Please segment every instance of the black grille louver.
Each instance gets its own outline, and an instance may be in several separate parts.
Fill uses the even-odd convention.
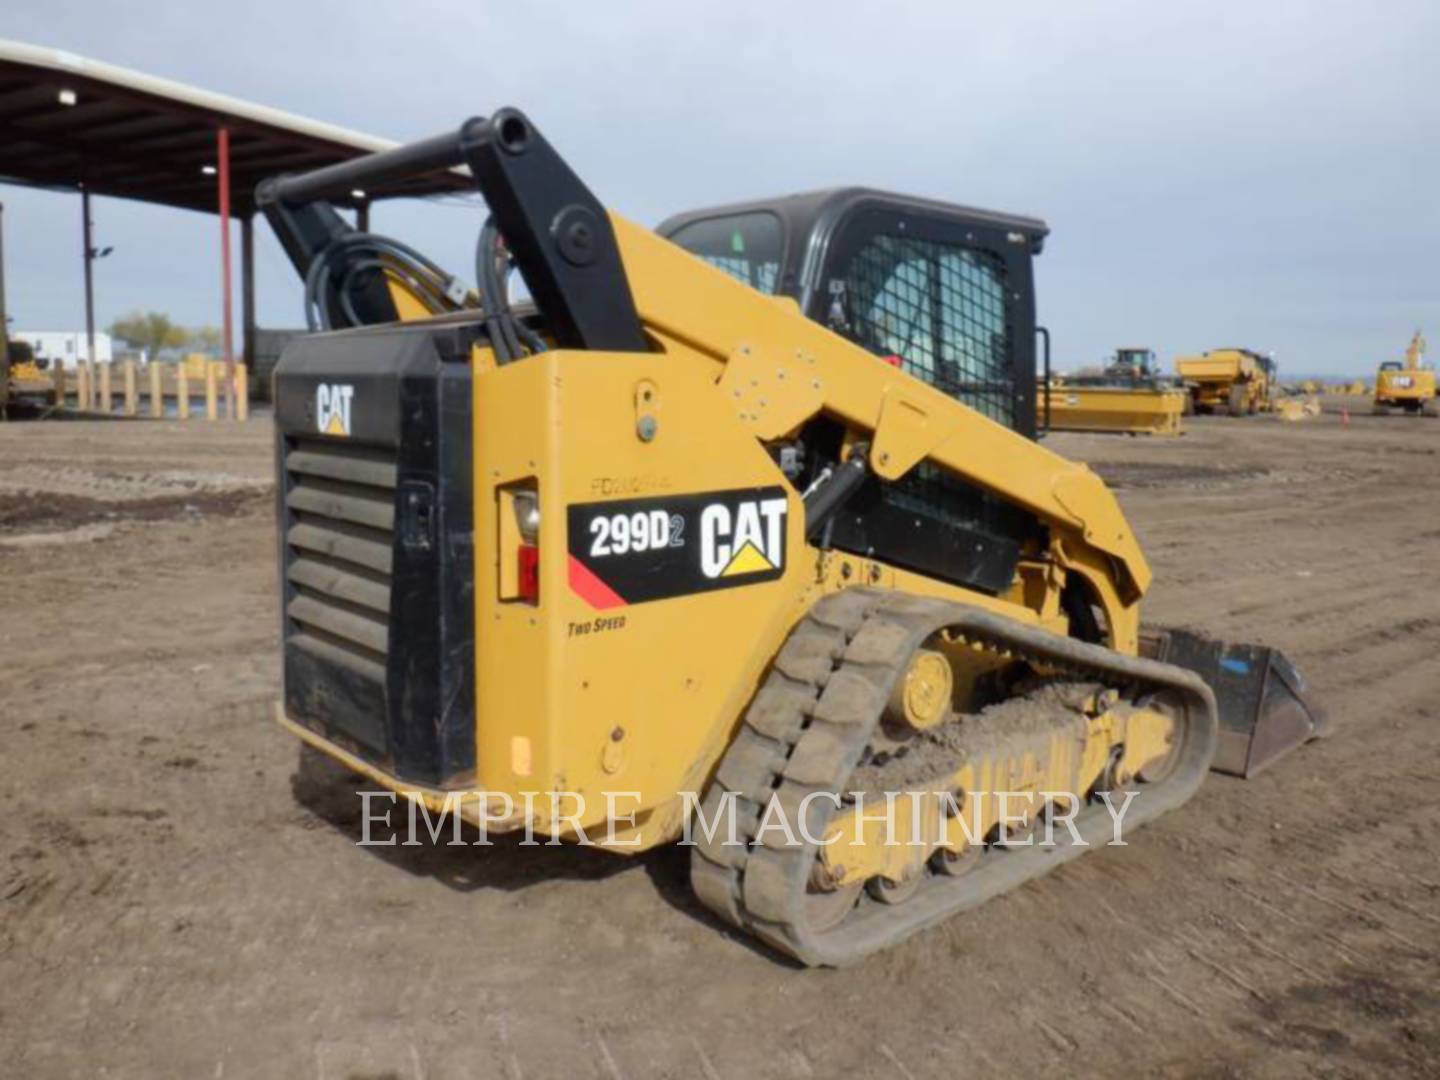
[[[474,608],[470,350],[467,328],[401,326],[301,337],[288,346],[275,372],[285,710],[288,716],[394,777],[427,785],[465,784],[472,778],[475,763]]]
[[[344,442],[291,439],[286,452],[286,580],[290,588],[286,607],[288,644],[334,662],[376,682],[383,683],[388,649],[391,582],[394,554],[395,491],[398,471],[394,451]]]

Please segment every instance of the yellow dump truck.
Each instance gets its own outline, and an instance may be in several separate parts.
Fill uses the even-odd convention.
[[[1436,381],[1435,371],[1423,363],[1426,342],[1418,329],[1407,347],[1405,362],[1393,361],[1382,363],[1377,373],[1373,411],[1378,415],[1384,415],[1397,408],[1414,415],[1435,415]]]
[[[1274,359],[1251,350],[1238,348],[1224,348],[1206,352],[1199,356],[1180,357],[1176,361],[1176,373],[1190,396],[1194,413],[1212,413],[1222,409],[1234,416],[1272,410],[1276,370]]]

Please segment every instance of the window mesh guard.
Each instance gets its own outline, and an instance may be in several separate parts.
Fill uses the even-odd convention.
[[[775,261],[752,260],[743,256],[722,256],[701,253],[700,257],[713,266],[723,271],[741,282],[767,294],[774,294],[778,277],[779,263]]]
[[[1016,427],[1016,389],[1005,300],[1005,265],[1000,258],[988,252],[905,237],[879,235],[870,240],[854,255],[844,277],[848,314],[856,341],[882,356],[898,355],[904,369],[1006,426]]]

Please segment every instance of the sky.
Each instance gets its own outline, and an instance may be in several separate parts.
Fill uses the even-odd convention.
[[[188,0],[4,0],[0,37],[54,47],[400,141],[432,134],[507,104],[524,109],[605,204],[649,226],[685,208],[854,182],[1046,219],[1053,231],[1037,263],[1038,317],[1053,330],[1057,368],[1094,364],[1122,344],[1153,347],[1167,364],[1177,355],[1234,345],[1273,352],[1285,373],[1359,374],[1400,355],[1417,326],[1440,338],[1440,97],[1433,72],[1440,8],[1433,0],[1062,0],[914,2],[520,2],[264,0],[214,6]],[[160,310],[185,325],[219,324],[218,223],[213,216],[97,198],[95,243],[115,250],[95,266],[98,325],[132,309]],[[80,329],[84,320],[79,197],[2,184],[8,305],[19,329]],[[481,212],[468,206],[388,203],[375,209],[371,227],[419,248],[468,279]],[[257,227],[258,318],[264,326],[302,326],[301,284],[264,225]]]

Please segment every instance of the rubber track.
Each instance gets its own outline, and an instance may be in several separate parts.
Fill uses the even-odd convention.
[[[915,649],[942,628],[1015,658],[1037,661],[1059,674],[1091,679],[1135,693],[1170,690],[1183,700],[1180,755],[1167,779],[1141,788],[1125,816],[1127,829],[1186,802],[1203,781],[1216,745],[1216,704],[1210,688],[1191,671],[1068,639],[971,606],[894,592],[855,588],[823,598],[790,634],[757,693],[701,804],[707,822],[714,822],[726,794],[736,801],[737,833],[746,843],[728,845],[724,822],[707,841],[699,829],[691,854],[691,881],[698,898],[721,918],[807,965],[840,966],[894,944],[920,930],[1015,887],[1112,838],[1111,816],[1102,804],[1083,809],[1074,820],[1084,844],[1056,840],[1055,846],[989,852],[972,872],[956,879],[930,873],[916,895],[901,905],[884,905],[864,897],[842,924],[822,933],[813,932],[805,920],[806,883],[819,848],[811,844],[787,844],[780,828],[767,829],[763,844],[754,842],[764,806],[776,797],[793,827],[799,823],[801,801],[811,792],[841,792],[862,757],[894,685]],[[808,808],[807,833],[821,838],[837,810],[831,799],[814,799]]]

